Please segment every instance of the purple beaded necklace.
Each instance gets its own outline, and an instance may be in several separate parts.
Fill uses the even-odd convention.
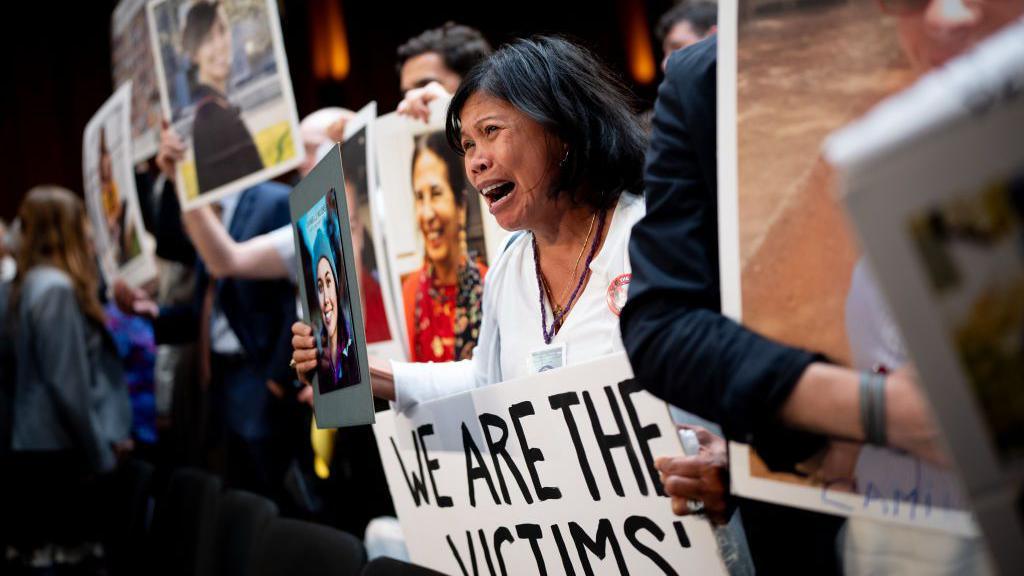
[[[601,239],[606,218],[606,211],[602,209],[599,213],[597,231],[590,249],[585,265],[576,285],[563,309],[559,311],[553,311],[553,319],[550,331],[548,329],[544,299],[545,293],[537,243],[535,235],[531,234],[536,276],[537,278],[542,325],[542,332],[545,344],[549,345],[569,312],[583,285],[589,271],[590,266],[597,251]]]

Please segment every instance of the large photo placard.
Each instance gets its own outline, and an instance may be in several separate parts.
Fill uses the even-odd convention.
[[[296,168],[304,160],[305,150],[301,143],[298,121],[275,1],[244,2],[240,0],[154,0],[146,6],[163,113],[185,144],[185,156],[177,166],[176,184],[182,208],[186,209],[211,202]]]
[[[382,196],[387,205],[387,217],[384,223],[392,281],[396,293],[410,361],[448,361],[468,358],[478,335],[483,284],[488,267],[500,250],[506,234],[491,216],[480,194],[468,183],[462,157],[449,147],[443,128],[443,120],[447,102],[431,102],[431,121],[426,123],[393,113],[381,117],[377,123],[376,146]]]
[[[351,119],[346,122],[341,151],[354,252],[366,325],[366,339],[369,353],[389,359],[405,360],[402,331],[395,308],[381,224],[373,215],[384,211],[378,205],[375,149],[374,142],[376,126],[376,102],[371,102],[365,106]]]
[[[318,353],[318,364],[311,377],[314,393],[314,414],[318,428],[361,425],[374,422],[374,408],[370,382],[363,308],[360,304],[360,293],[350,221],[345,215],[349,214],[340,144],[334,144],[328,153],[294,189],[288,199],[296,248],[299,293],[304,321],[311,326]]]
[[[85,200],[92,224],[101,271],[109,288],[118,278],[131,285],[140,286],[156,276],[155,248],[145,230],[135,186],[130,113],[132,85],[130,81],[119,89],[96,113],[87,125],[83,137],[83,177]]]
[[[1024,569],[1024,510],[1020,507],[1024,494],[1024,148],[1020,142],[1024,120],[1024,22],[1019,22],[886,104],[828,142],[830,159],[843,168],[843,194],[872,267],[919,372],[922,382],[1000,573],[1015,574]]]
[[[120,0],[112,15],[111,30],[112,74],[115,87],[120,87],[128,81],[132,82],[131,109],[131,126],[133,157],[136,163],[146,161],[157,153],[159,143],[161,122],[161,106],[146,15],[146,0]]]
[[[710,524],[703,517],[674,517],[653,464],[656,457],[682,455],[680,442],[666,404],[639,389],[624,353],[422,404],[400,414],[380,413],[374,429],[393,500],[412,561],[448,574],[683,574],[726,574]]]
[[[836,174],[820,151],[827,135],[857,119],[882,100],[911,84],[917,75],[910,58],[904,51],[896,18],[884,12],[880,2],[813,0],[797,3],[742,2],[723,0],[719,5],[719,140],[720,146],[719,203],[722,310],[756,332],[785,344],[825,354],[834,363],[866,372],[904,369],[908,361],[899,333],[863,312],[874,304],[866,295],[866,267],[854,231],[835,196]],[[732,443],[730,453],[733,488],[740,495],[845,516],[857,516],[968,535],[977,533],[957,477],[943,468],[885,448],[835,441],[823,457],[799,467],[796,473],[773,471],[748,446]]]

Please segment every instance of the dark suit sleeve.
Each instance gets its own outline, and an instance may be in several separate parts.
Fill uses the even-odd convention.
[[[162,306],[158,315],[153,321],[154,335],[156,343],[161,345],[172,344],[183,344],[195,341],[199,330],[199,315],[196,306],[190,303],[172,306]]]
[[[295,298],[287,299],[281,300],[281,323],[279,327],[277,339],[272,352],[273,356],[268,368],[268,377],[284,387],[294,387],[297,381],[295,371],[289,365],[292,356],[291,333],[291,325],[297,320]]]
[[[728,438],[752,443],[772,468],[788,468],[820,449],[822,438],[781,428],[775,416],[806,367],[818,357],[812,353],[779,345],[720,315],[717,242],[716,115],[716,47],[713,39],[673,55],[658,96],[645,174],[647,214],[633,229],[630,244],[632,275],[629,299],[621,318],[622,335],[636,376],[650,392],[674,405],[719,423]]]
[[[160,193],[158,215],[156,223],[156,234],[157,244],[156,253],[160,258],[191,266],[196,263],[197,254],[191,241],[185,232],[181,218],[181,209],[174,183],[165,179],[163,188]]]
[[[158,207],[154,200],[158,192],[154,189],[155,179],[149,170],[135,172],[135,183],[138,202],[144,226],[149,233],[156,235],[158,217]]]
[[[295,286],[292,279],[279,281],[282,287],[282,291],[286,296],[279,301],[280,311],[280,321],[277,338],[273,350],[273,358],[270,365],[268,377],[284,386],[297,386],[296,372],[289,365],[292,355],[291,332],[291,326],[297,319],[297,304]],[[273,214],[272,229],[291,224],[290,211],[288,204],[288,192],[278,197]]]

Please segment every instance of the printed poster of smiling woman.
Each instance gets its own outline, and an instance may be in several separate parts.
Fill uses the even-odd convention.
[[[304,159],[305,151],[299,135],[298,120],[275,2],[271,0],[155,0],[147,5],[147,13],[163,113],[185,144],[185,155],[177,167],[176,185],[182,207],[188,209],[217,200],[296,168]]]
[[[392,114],[380,117],[377,127],[377,148],[382,194],[387,211],[384,227],[394,285],[406,335],[405,339],[410,361],[450,361],[470,358],[479,334],[483,285],[488,267],[500,250],[505,233],[487,213],[482,198],[467,180],[462,157],[449,147],[443,128],[443,115],[448,102],[433,102],[431,122],[427,123]]]

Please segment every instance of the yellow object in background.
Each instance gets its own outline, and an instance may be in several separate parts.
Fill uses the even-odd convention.
[[[286,120],[266,127],[254,134],[254,140],[263,163],[264,167],[271,167],[290,159],[297,155],[291,132],[291,124]]]
[[[323,479],[327,479],[330,475],[330,465],[333,454],[336,429],[318,429],[312,420],[310,437],[314,456],[314,471],[318,478]]]
[[[181,162],[180,169],[180,176],[185,184],[186,196],[189,200],[197,198],[199,193],[195,162],[191,160]]]

